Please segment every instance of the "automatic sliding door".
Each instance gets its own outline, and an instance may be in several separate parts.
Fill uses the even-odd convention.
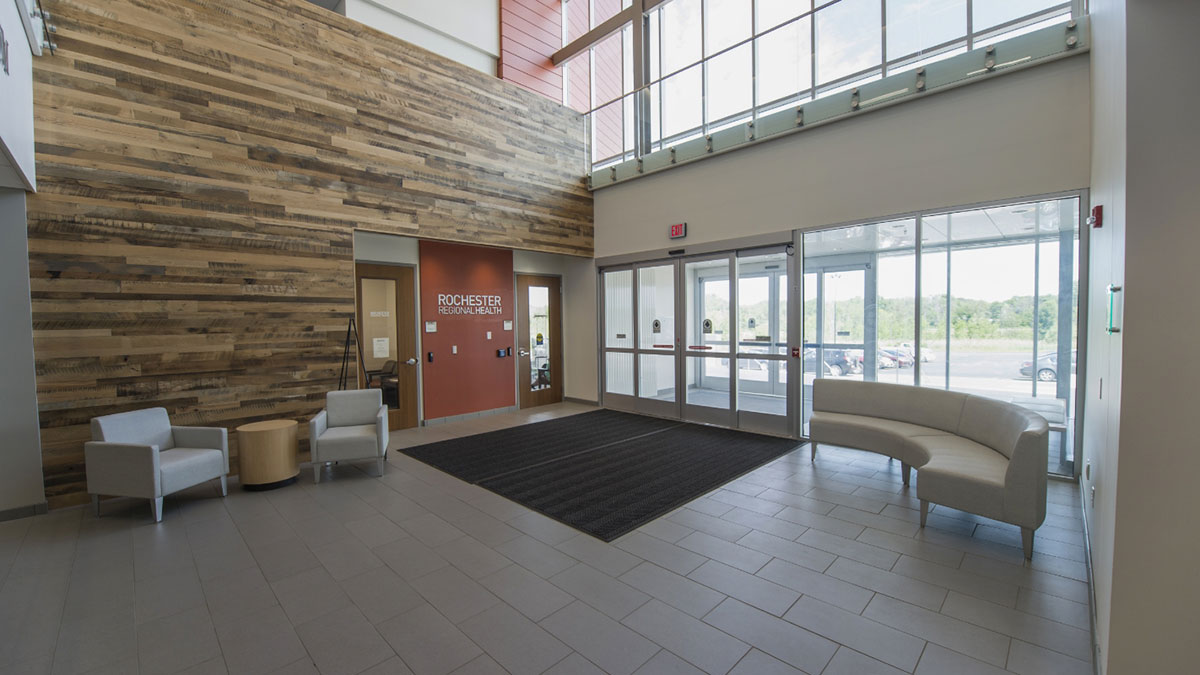
[[[605,405],[616,409],[635,410],[635,377],[633,269],[605,270],[602,275],[603,302],[603,396]]]
[[[732,260],[729,255],[718,258],[685,262],[683,274],[683,296],[685,321],[683,339],[684,357],[684,387],[683,416],[686,420],[733,426],[735,421],[732,408],[731,369],[733,331],[730,274]]]
[[[637,268],[637,312],[638,318],[637,361],[638,367],[637,408],[639,412],[678,418],[676,364],[676,288],[675,284],[676,264],[670,263],[641,266]]]
[[[784,434],[788,432],[787,368],[789,364],[787,338],[787,300],[788,256],[783,249],[777,251],[740,254],[737,259],[737,395],[738,427],[748,429]]]

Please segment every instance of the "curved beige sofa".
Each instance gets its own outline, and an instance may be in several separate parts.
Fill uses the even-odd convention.
[[[922,387],[821,378],[814,381],[810,436],[813,461],[819,442],[881,453],[901,461],[904,484],[908,486],[910,466],[918,470],[918,494],[921,504],[921,526],[925,525],[929,501],[1021,527],[1025,556],[1032,558],[1033,534],[1045,519],[1048,436],[1048,424],[1043,417],[1013,404],[979,396]]]

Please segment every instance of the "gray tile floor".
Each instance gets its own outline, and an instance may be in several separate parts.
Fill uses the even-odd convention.
[[[367,475],[373,466],[336,465],[319,486],[307,480],[279,491],[250,493],[235,488],[222,500],[214,484],[168,498],[164,522],[153,525],[146,501],[108,500],[101,519],[85,508],[0,523],[0,673],[373,673],[802,673],[829,675],[888,673],[1090,673],[1089,593],[1075,486],[1051,481],[1047,522],[1038,532],[1034,562],[1023,565],[1018,529],[941,507],[932,510],[927,530],[918,529],[918,502],[901,484],[898,464],[871,453],[823,447],[814,463],[799,449],[607,545],[393,451],[383,479]],[[486,417],[392,434],[394,448],[584,411],[584,405],[563,404],[533,411]]]

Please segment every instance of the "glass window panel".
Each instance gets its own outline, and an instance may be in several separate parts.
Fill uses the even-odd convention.
[[[594,27],[613,17],[629,4],[628,0],[591,0],[593,12],[591,26]]]
[[[569,61],[566,65],[566,76],[567,82],[566,101],[568,106],[579,112],[587,112],[591,107],[591,75],[590,62],[587,54]]]
[[[758,87],[758,104],[762,104],[793,95],[811,87],[811,42],[810,19],[806,17],[756,39],[756,46],[758,50],[756,82]]]
[[[647,28],[648,48],[647,61],[650,81],[658,80],[662,76],[660,52],[661,42],[660,11],[652,11],[647,16],[648,24]]]
[[[713,58],[707,64],[708,87],[707,91],[708,121],[713,122],[749,110],[752,105],[752,44],[747,44]]]
[[[910,385],[915,384],[915,287],[916,283],[915,254],[916,223],[914,218],[872,225],[876,239],[875,277],[876,289],[876,368],[874,373],[864,373],[865,379]]]
[[[689,262],[685,264],[685,296],[687,323],[684,337],[686,349],[722,352],[729,352],[730,285],[728,273],[728,260],[723,258],[709,261]]]
[[[664,74],[668,74],[699,61],[702,57],[701,46],[701,0],[673,0],[660,8],[662,51],[662,66]]]
[[[593,100],[597,106],[620,98],[623,93],[623,32],[618,32],[599,42],[592,49],[593,79]]]
[[[686,404],[726,410],[730,409],[729,382],[729,359],[725,357],[686,357]]]
[[[920,324],[921,368],[920,385],[945,389],[947,371],[948,283],[947,274],[949,217],[942,215],[923,217],[922,223],[921,292],[921,320]]]
[[[633,308],[632,270],[605,271],[604,276],[605,348],[633,348]]]
[[[1065,19],[1071,17],[1069,8],[1049,18],[1032,24],[1011,30],[998,33],[992,35],[987,38],[987,42],[992,43],[1001,41],[1036,31],[1049,26],[1061,24]]]
[[[549,288],[544,286],[530,286],[527,301],[529,322],[530,382],[530,390],[534,391],[551,388],[551,376],[558,377],[558,373],[551,373],[552,351],[560,347],[552,343],[550,328],[550,317]]]
[[[740,270],[738,284],[738,351],[746,353],[768,353],[772,351],[774,329],[771,312],[771,277],[766,274],[747,275]]]
[[[638,396],[644,398],[672,402],[676,400],[675,391],[675,355],[645,354],[639,354],[639,379]]]
[[[784,379],[780,372],[786,372],[786,361],[761,359],[739,359],[738,382],[738,410],[783,416],[787,415],[787,399],[785,394],[777,393],[778,387],[773,384]]]
[[[624,153],[632,153],[634,150],[636,136],[634,106],[636,95],[631,94],[623,99],[622,108],[623,130],[623,141],[622,148]]]
[[[738,281],[738,351],[743,353],[786,354],[787,278],[787,255],[782,251],[766,254],[741,256],[737,257]]]
[[[593,112],[591,116],[592,154],[593,164],[621,155],[624,148],[624,111],[625,103],[621,100],[617,100]]]
[[[973,0],[973,27],[976,32],[1056,6],[1064,4],[1060,1],[1050,0]]]
[[[664,80],[662,84],[662,134],[665,139],[699,128],[702,123],[702,67],[697,65]]]
[[[634,392],[634,384],[633,369],[634,357],[633,353],[615,352],[605,352],[605,391],[609,393],[633,396]]]
[[[751,0],[706,0],[704,23],[705,31],[705,55],[711,55],[736,43],[750,38],[752,29]]]
[[[877,81],[881,79],[881,75],[877,73],[876,74],[859,79],[834,87],[822,89],[817,94],[818,97],[825,96],[832,94],[851,90],[869,82]]]
[[[777,277],[779,299],[777,304],[775,321],[778,331],[776,341],[777,353],[788,354],[788,293],[789,287],[785,260],[784,267],[784,272]]]
[[[887,21],[887,52],[889,60],[913,54],[966,35],[967,0],[888,0],[886,5]]]
[[[830,82],[877,65],[881,64],[882,14],[880,0],[842,0],[816,11],[817,70],[819,83]]]
[[[674,265],[638,268],[638,285],[639,347],[643,349],[654,349],[673,350],[675,330],[674,326],[675,306]]]
[[[590,0],[569,0],[564,2],[565,10],[566,32],[567,42],[572,41],[586,34],[590,28],[589,14]]]
[[[824,293],[823,312],[823,343],[827,345],[842,344],[864,344],[864,307],[865,271],[856,269],[835,272],[825,272],[823,276]]]
[[[632,27],[627,27],[621,31],[622,47],[622,80],[623,84],[622,93],[627,94],[633,90],[634,83],[633,66]]]
[[[756,32],[761,33],[783,22],[811,9],[809,0],[756,0],[755,7],[757,14]]]

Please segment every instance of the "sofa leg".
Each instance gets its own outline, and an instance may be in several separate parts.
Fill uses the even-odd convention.
[[[163,497],[160,496],[151,500],[152,514],[154,518],[154,522],[158,523],[162,521],[163,509]]]
[[[100,495],[94,493],[91,497],[93,508],[97,518],[101,517],[100,516]]]
[[[1032,560],[1034,536],[1034,530],[1030,528],[1021,527],[1024,555],[1026,560]]]
[[[811,453],[811,457],[810,461],[815,462],[815,457],[817,450],[817,442],[810,442]]]
[[[313,472],[314,484],[319,484],[320,480],[320,475],[322,466],[320,462],[318,462],[313,464]]]
[[[902,462],[902,477],[903,485],[907,487],[910,485],[910,465],[906,463]]]
[[[378,477],[382,477],[384,474],[384,458],[380,456],[377,460]]]
[[[221,493],[223,497],[226,497],[228,492],[227,487],[227,476],[223,474],[220,478]]]
[[[921,511],[920,516],[920,524],[921,528],[925,528],[928,512],[929,506],[929,502],[926,500],[920,500]]]

